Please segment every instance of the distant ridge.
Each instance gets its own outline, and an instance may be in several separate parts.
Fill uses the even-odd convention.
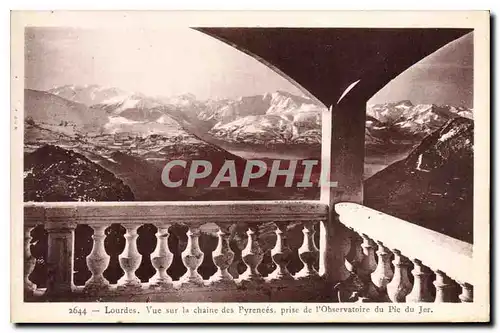
[[[462,240],[473,243],[473,144],[474,124],[472,120],[466,118],[458,117],[449,121],[436,131],[427,137],[403,160],[393,164],[364,181],[365,200],[364,204],[370,207]]]

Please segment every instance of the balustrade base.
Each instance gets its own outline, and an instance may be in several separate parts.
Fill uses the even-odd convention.
[[[163,280],[157,279],[159,280],[153,280],[149,282],[149,288],[152,289],[160,289],[160,290],[173,288],[173,284],[171,280]]]
[[[283,274],[279,272],[275,271],[267,276],[265,279],[265,281],[270,282],[274,282],[287,284],[288,283],[295,280],[293,276],[290,274]]]
[[[265,281],[263,277],[261,276],[255,276],[241,275],[236,281],[238,285],[244,288],[259,288],[259,287],[264,285]]]
[[[204,285],[204,281],[201,276],[201,275],[197,276],[184,276],[180,278],[180,282],[181,286],[202,286]]]
[[[103,290],[98,294],[90,294],[85,291],[83,286],[76,287],[71,293],[62,294],[55,297],[46,294],[44,289],[39,289],[32,295],[25,296],[26,302],[131,302],[327,302],[336,301],[329,295],[326,283],[306,283],[296,280],[285,283],[280,281],[264,282],[256,284],[247,281],[235,282],[231,285],[220,284],[212,285],[209,280],[204,280],[202,285],[185,284],[180,281],[174,281],[171,288],[166,289],[156,288],[150,283],[143,283],[137,286],[110,285],[109,289]]]
[[[96,294],[109,289],[109,282],[103,277],[99,279],[90,280],[85,284],[84,289],[85,292],[91,294]]]
[[[126,280],[122,278],[123,279],[119,279],[118,282],[117,289],[120,290],[126,291],[133,290],[140,290],[142,289],[142,285],[140,279],[138,278],[136,278],[132,280]]]
[[[261,284],[264,282],[264,278],[259,274],[249,269],[248,269],[240,275],[237,280],[240,283],[257,283]]]
[[[229,274],[228,272],[228,275],[220,274],[216,273],[215,275],[211,276],[209,280],[208,281],[209,285],[213,286],[230,287],[236,286],[236,283],[233,278]]]
[[[310,279],[317,280],[321,280],[321,278],[318,273],[318,272],[304,268],[303,269],[296,273],[293,277],[294,279],[299,280],[312,280]]]

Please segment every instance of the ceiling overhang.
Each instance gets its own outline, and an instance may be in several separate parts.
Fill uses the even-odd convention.
[[[398,75],[417,62],[454,40],[472,31],[471,29],[426,28],[400,28],[396,29],[376,28],[195,28],[198,30],[222,41],[255,58],[297,85],[301,89],[327,106],[335,105],[345,90],[355,81],[361,80],[369,98]]]

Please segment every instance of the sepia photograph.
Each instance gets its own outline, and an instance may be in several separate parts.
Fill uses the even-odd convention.
[[[489,318],[489,12],[381,12],[236,15],[225,21],[214,13],[134,12],[35,12],[12,13],[12,197],[12,307],[14,322],[274,322],[390,321],[399,322],[488,322]]]

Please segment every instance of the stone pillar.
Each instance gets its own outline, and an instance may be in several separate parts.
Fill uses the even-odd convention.
[[[36,290],[37,286],[31,281],[29,279],[30,274],[32,273],[35,267],[36,263],[36,258],[32,256],[30,248],[32,239],[31,234],[32,229],[33,230],[34,226],[29,226],[25,225],[24,228],[24,291],[26,295],[30,295]]]
[[[304,265],[303,269],[297,273],[296,272],[295,278],[301,279],[305,278],[318,277],[319,275],[314,266],[315,261],[318,259],[318,250],[314,243],[314,232],[313,221],[303,223],[303,244],[298,250],[299,257]]]
[[[261,282],[263,278],[257,269],[258,265],[262,262],[264,254],[258,240],[258,225],[254,224],[250,224],[248,231],[247,229],[248,240],[247,245],[242,252],[242,258],[243,262],[247,265],[247,269],[240,277],[240,281],[253,282]]]
[[[286,232],[289,222],[276,222],[276,228],[275,232],[277,237],[275,247],[271,250],[271,254],[273,261],[276,265],[276,269],[269,275],[267,279],[271,281],[274,280],[286,281],[293,280],[293,278],[289,271],[288,272],[287,266],[290,260],[290,255],[291,251],[287,244],[286,237]]]
[[[406,297],[406,302],[413,302],[417,303],[422,302],[428,302],[432,301],[430,293],[428,289],[428,280],[431,274],[430,269],[423,265],[421,261],[417,259],[413,259],[414,269],[411,271],[414,277],[414,281],[412,291]]]
[[[460,301],[465,303],[466,302],[473,302],[473,286],[468,283],[460,283],[461,289],[462,287],[462,292],[459,296]]]
[[[218,234],[218,244],[216,249],[212,252],[213,262],[217,268],[217,272],[209,279],[212,284],[223,284],[234,285],[234,280],[228,270],[232,263],[234,258],[234,253],[231,249],[229,245],[229,239],[230,235],[229,230],[230,225],[226,224],[218,224],[219,228]]]
[[[89,292],[97,292],[108,289],[109,285],[109,281],[102,275],[108,266],[111,257],[106,253],[104,244],[105,238],[105,230],[108,226],[101,224],[90,224],[90,225],[94,231],[93,237],[93,247],[91,252],[86,259],[87,265],[92,274],[91,278],[85,283],[85,290]]]
[[[166,288],[172,286],[172,281],[171,277],[167,275],[167,270],[170,266],[173,260],[173,255],[170,251],[168,247],[169,230],[170,224],[166,223],[156,223],[157,231],[156,236],[157,240],[157,244],[155,250],[150,254],[151,262],[157,273],[149,279],[150,287],[155,288]]]
[[[74,232],[78,223],[73,221],[63,222],[58,221],[56,222],[46,222],[46,228],[48,235],[48,249],[47,264],[48,270],[47,295],[52,296],[65,296],[72,292],[74,285],[73,281],[74,259]]]
[[[350,242],[349,251],[345,258],[345,266],[349,274],[356,274],[361,263],[364,255],[362,246],[363,240],[361,236],[356,232],[352,229],[347,228],[349,234],[349,238]]]
[[[387,286],[387,292],[389,297],[392,302],[406,302],[406,295],[410,293],[412,286],[409,280],[408,276],[409,260],[404,256],[403,256],[399,250],[396,249],[392,251],[394,254],[394,258],[393,262],[394,266],[394,276],[391,282]]]
[[[435,270],[436,278],[433,283],[436,289],[435,303],[452,302],[457,302],[455,291],[455,286],[454,281],[450,278],[443,272],[439,270]]]
[[[184,284],[188,284],[203,285],[203,279],[201,275],[197,272],[198,267],[202,264],[204,255],[199,246],[199,241],[200,231],[199,226],[190,225],[187,233],[188,239],[186,249],[182,253],[182,260],[184,264],[188,271],[182,276],[180,280]]]
[[[330,285],[334,285],[339,282],[345,280],[349,277],[349,273],[345,266],[345,257],[349,251],[350,244],[349,235],[345,227],[341,224],[335,211],[335,204],[343,201],[363,204],[364,147],[365,137],[366,102],[370,96],[363,91],[357,90],[356,86],[351,90],[338,102],[338,97],[332,97],[332,107],[322,113],[322,174],[329,174],[328,181],[321,184],[321,201],[329,205],[329,221],[322,224],[320,239],[320,274],[325,276]],[[332,186],[336,181],[337,187]]]
[[[363,296],[369,299],[374,300],[379,298],[380,294],[377,289],[372,280],[372,273],[377,269],[377,263],[375,257],[375,242],[365,234],[360,234],[363,241],[361,245],[363,256],[357,267],[356,272],[358,276],[364,285],[364,294]]]
[[[386,292],[386,288],[388,283],[393,279],[394,273],[391,268],[390,263],[391,252],[386,248],[382,242],[376,240],[377,246],[378,244],[378,249],[377,253],[378,259],[377,267],[371,276],[373,282],[378,289],[379,292],[384,293]]]
[[[123,224],[126,230],[126,232],[124,236],[126,241],[125,247],[123,251],[119,256],[120,267],[123,269],[125,274],[118,280],[118,286],[120,290],[139,289],[141,288],[141,280],[136,276],[135,272],[139,267],[142,260],[142,257],[138,251],[136,242],[138,237],[137,230],[140,225],[135,223],[133,224]]]
[[[329,220],[324,221],[320,221],[320,229],[319,260],[319,275],[323,277],[332,285],[340,281],[346,280],[350,275],[350,274],[345,264],[345,258],[351,247],[350,242],[350,238],[348,234],[348,230],[339,222],[339,217],[335,212],[331,212]]]

